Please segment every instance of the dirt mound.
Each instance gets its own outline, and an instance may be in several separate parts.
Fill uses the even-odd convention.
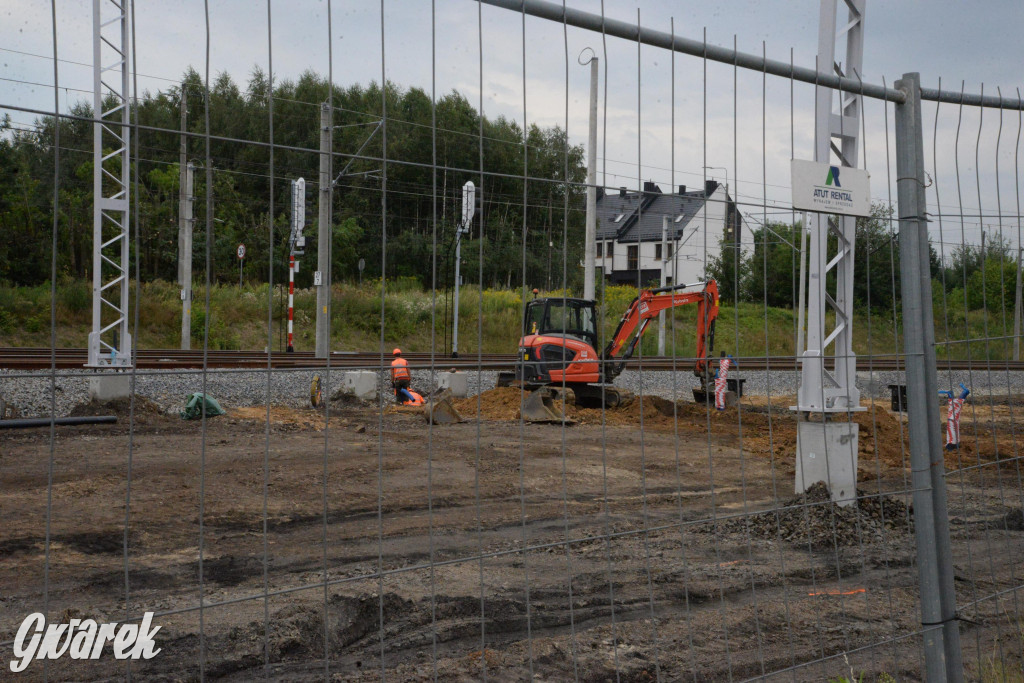
[[[608,425],[640,425],[642,416],[644,427],[671,427],[675,424],[674,416],[677,412],[681,428],[684,422],[692,423],[699,415],[702,426],[706,411],[704,406],[681,401],[677,403],[655,396],[647,395],[641,400],[637,398],[627,405],[603,410],[599,408],[585,408],[569,404],[565,406],[565,416],[583,424],[601,424],[602,420]],[[496,420],[518,420],[521,401],[529,392],[524,392],[518,387],[499,387],[475,396],[454,401],[455,407],[466,418],[476,417],[479,406],[479,414],[483,419]]]
[[[467,419],[474,418],[479,413],[481,418],[491,420],[517,420],[519,416],[521,397],[526,395],[519,387],[497,387],[494,389],[483,392],[479,395],[453,401],[456,410]]]
[[[858,500],[852,505],[841,507],[831,502],[829,490],[823,482],[818,482],[802,494],[783,502],[777,510],[729,520],[722,525],[728,532],[744,532],[748,527],[752,535],[764,538],[785,540],[799,547],[808,547],[813,550],[823,550],[882,541],[888,536],[909,533],[912,529],[912,513],[903,502],[886,496],[873,496],[862,490],[857,490]]]
[[[322,431],[324,422],[322,414],[318,411],[312,409],[298,410],[283,406],[270,406],[270,424],[284,431],[297,431],[307,429]],[[236,419],[266,422],[267,418],[267,406],[248,406],[232,407],[228,412],[228,416]]]
[[[137,394],[134,398],[134,413],[132,414],[132,401],[131,397],[104,401],[94,400],[78,404],[70,411],[69,416],[74,417],[83,417],[115,415],[121,420],[127,421],[130,416],[139,424],[145,424],[163,419],[167,417],[158,405],[149,399]]]
[[[874,406],[863,412],[852,414],[853,421],[859,425],[858,451],[860,464],[865,465],[878,459],[883,464],[890,467],[904,467],[909,465],[909,434],[905,425],[901,425],[897,418],[880,406]],[[797,415],[787,410],[773,410],[771,417],[771,436],[770,450],[779,458],[791,457],[796,451],[797,429]],[[762,412],[744,411],[744,447],[750,446],[753,451],[769,452],[768,415]]]
[[[729,445],[742,446],[744,452],[766,457],[772,454],[784,461],[791,461],[796,451],[798,415],[788,410],[789,400],[775,400],[769,414],[768,407],[745,398],[735,407],[720,411],[687,400],[673,401],[658,396],[646,395],[624,406],[605,410],[566,405],[565,416],[585,425],[640,426],[641,422],[646,430],[687,434],[705,434],[710,430],[712,437]],[[876,458],[887,467],[906,467],[909,463],[909,433],[897,418],[879,405],[851,417],[860,425],[859,450],[860,464],[872,471]],[[480,418],[487,420],[511,421],[519,419],[520,401],[525,394],[517,387],[499,387],[455,402],[456,407],[465,418],[473,419],[477,414],[479,400]]]

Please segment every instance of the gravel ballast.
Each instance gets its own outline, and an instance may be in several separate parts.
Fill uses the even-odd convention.
[[[49,371],[0,370],[0,397],[13,406],[16,417],[44,417],[51,415],[51,379]],[[203,391],[203,373],[198,370],[140,370],[135,376],[135,393],[153,401],[164,411],[176,413],[183,405],[188,394]],[[265,404],[268,393],[266,370],[239,370],[216,368],[206,372],[206,392],[227,407]],[[690,371],[648,371],[626,370],[617,378],[615,384],[636,394],[654,395],[669,399],[691,400],[696,380]],[[960,381],[972,389],[971,400],[980,403],[985,397],[1024,393],[1024,372],[974,370],[939,373],[939,386],[955,388]],[[327,375],[324,370],[275,369],[271,374],[269,395],[272,404],[300,407],[309,406],[309,388],[314,374]],[[730,373],[730,377],[745,379],[744,394],[751,396],[783,396],[796,394],[800,374],[793,371],[744,371],[741,365]],[[89,379],[97,373],[84,369],[80,371],[59,370],[54,380],[55,415],[59,417],[68,416],[75,406],[89,401]],[[903,372],[858,372],[857,382],[863,402],[871,399],[887,403],[890,396],[889,384],[904,383]],[[470,395],[494,388],[498,372],[466,370]],[[427,391],[432,389],[429,370],[413,370],[413,387]],[[329,395],[341,386],[345,369],[331,369],[329,387],[324,386],[324,394]],[[387,371],[380,373],[382,389],[390,393]]]

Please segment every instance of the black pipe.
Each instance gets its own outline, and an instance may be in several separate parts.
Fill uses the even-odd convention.
[[[34,418],[8,419],[0,420],[0,429],[26,428],[48,426],[52,424],[59,426],[66,425],[103,424],[116,423],[117,417],[113,415],[106,416],[94,416],[53,418]]]

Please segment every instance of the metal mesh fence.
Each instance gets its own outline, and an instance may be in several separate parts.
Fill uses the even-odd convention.
[[[3,128],[0,152],[30,199],[2,208],[31,226],[47,220],[44,276],[31,301],[14,284],[31,279],[9,264],[0,323],[48,331],[48,347],[2,350],[0,492],[6,525],[0,535],[0,642],[12,663],[24,655],[23,621],[37,611],[50,623],[138,623],[151,612],[160,654],[144,660],[41,658],[26,673],[44,679],[132,678],[681,680],[1018,680],[1022,664],[1018,562],[1024,500],[1017,441],[1020,293],[1020,96],[922,88],[911,74],[893,87],[830,74],[677,36],[674,20],[638,16],[634,25],[539,2],[470,2],[472,33],[434,3],[416,10],[418,45],[396,44],[388,22],[407,23],[406,9],[381,1],[377,53],[334,53],[339,5],[328,0],[311,43],[327,79],[278,83],[273,60],[284,7],[267,3],[255,75],[246,94],[216,75],[216,14],[206,7],[196,71],[166,93],[141,92],[133,64],[128,124],[105,124],[128,141],[130,307],[97,315],[130,317],[133,366],[122,371],[86,369],[80,332],[91,295],[74,276],[93,250],[87,215],[117,169],[91,184],[93,112],[68,101],[57,29],[61,5],[52,3],[53,54],[53,110],[0,101],[19,120]],[[873,214],[857,223],[851,323],[861,409],[824,415],[796,409],[805,326],[799,314],[801,250],[812,217],[793,208],[786,165],[813,146],[812,100],[821,85],[860,105],[859,164],[871,174]],[[673,305],[647,335],[607,382],[552,375],[546,393],[500,374],[529,365],[531,327],[600,353],[641,291],[687,284],[699,306]],[[598,285],[594,307],[579,304],[586,194],[579,56],[589,46],[601,68]],[[848,462],[828,461],[855,477],[854,490],[829,490],[797,456],[799,436],[847,423],[856,437]],[[315,247],[326,268],[301,266],[297,291],[286,293],[288,251],[298,252],[290,182],[302,174],[331,233]],[[179,195],[194,213],[196,278],[174,285],[159,254],[175,250]],[[397,405],[391,348],[400,347],[426,407]],[[456,32],[462,57],[454,95],[439,89],[438,58]],[[378,84],[340,89],[344,62],[379,58]],[[152,343],[190,309],[192,352]],[[102,3],[127,21],[131,58],[145,49],[132,4]],[[245,219],[252,264],[236,263],[228,223]],[[193,391],[217,398],[227,414],[200,400],[193,420],[177,414]],[[113,426],[59,426],[56,418],[117,415]],[[733,382],[727,407],[716,408],[714,371]],[[442,401],[463,419],[453,425],[429,419]],[[177,179],[186,157],[196,169],[192,196]],[[467,180],[481,198],[467,220],[461,198]],[[561,352],[532,360],[556,372],[570,364]],[[313,353],[314,329],[326,330],[328,354]],[[43,427],[15,431],[16,419],[43,417]],[[402,91],[406,69],[428,86]],[[298,331],[295,353],[284,351],[292,322]],[[836,275],[821,274],[823,291],[834,292]],[[712,315],[705,280],[717,286]],[[834,237],[827,259],[846,252]],[[590,310],[594,340],[580,317]]]

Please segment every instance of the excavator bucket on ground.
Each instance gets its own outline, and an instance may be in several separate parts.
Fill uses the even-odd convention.
[[[435,424],[452,424],[461,422],[462,418],[456,409],[452,401],[452,392],[448,389],[444,389],[430,396],[425,403],[423,411],[424,416],[427,422]]]
[[[709,391],[704,389],[695,387],[693,390],[694,401],[698,404],[710,404],[713,408],[715,404],[715,397],[713,391]],[[724,396],[726,407],[732,407],[738,402],[737,393],[733,391],[726,391]]]
[[[526,422],[575,424],[575,420],[566,417],[562,405],[575,405],[575,395],[571,389],[551,386],[542,386],[526,395],[522,401],[521,414]]]

